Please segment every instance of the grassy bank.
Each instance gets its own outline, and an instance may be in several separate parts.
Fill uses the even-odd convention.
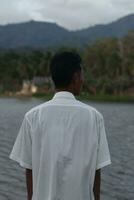
[[[134,103],[134,96],[122,96],[106,95],[96,95],[84,94],[82,93],[81,95],[76,97],[77,99],[82,100],[96,101],[109,102],[123,102],[130,103]],[[33,95],[34,97],[43,98],[46,100],[48,100],[52,98],[53,97],[53,93],[48,94],[38,93]]]
[[[94,95],[83,93],[82,92],[80,96],[76,96],[77,99],[80,100],[96,101],[101,102],[119,102],[134,103],[134,96],[122,96],[116,95],[118,96],[112,95]],[[38,93],[31,95],[18,95],[14,93],[10,94],[0,94],[0,97],[11,98],[23,98],[27,97],[28,98],[32,97],[41,98],[45,100],[49,100],[53,97],[54,93]]]

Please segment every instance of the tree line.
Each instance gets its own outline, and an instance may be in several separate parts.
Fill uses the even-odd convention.
[[[28,51],[20,51],[14,50],[0,51],[0,93],[3,93],[9,91],[15,92],[21,89],[23,80],[32,80],[34,77],[39,76],[43,77],[50,76],[49,69],[49,64],[54,53],[58,51],[69,50],[76,51],[80,53],[82,57],[83,61],[83,65],[85,81],[83,86],[83,90],[88,93],[97,94],[114,94],[116,95],[133,93],[134,87],[133,88],[134,82],[134,31],[130,31],[125,37],[121,38],[110,38],[102,39],[98,40],[91,44],[86,46],[86,48],[82,50],[68,47],[63,47],[59,49],[55,50],[42,50],[36,49]]]

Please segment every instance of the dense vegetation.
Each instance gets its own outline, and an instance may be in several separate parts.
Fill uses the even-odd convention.
[[[88,47],[84,53],[85,71],[86,71],[85,76],[86,74],[86,86],[87,90],[92,91],[94,92],[92,93],[111,94],[122,94],[126,92],[134,94],[134,32],[130,32],[130,33],[121,39],[111,38],[103,40],[97,41],[91,46]]]
[[[112,94],[119,95],[121,94],[126,95],[130,95],[134,93],[134,32],[129,32],[126,36],[120,39],[114,38],[110,38],[99,40],[88,46],[83,50],[78,50],[83,59],[83,65],[85,77],[84,90],[85,92],[95,94]],[[34,50],[24,51],[8,50],[6,51],[0,51],[0,93],[3,93],[7,91],[17,91],[21,89],[23,80],[32,80],[36,76],[49,76],[49,65],[51,58],[55,51],[46,50]],[[56,51],[61,51],[69,48],[65,47],[57,50]],[[72,50],[75,51],[75,49]]]

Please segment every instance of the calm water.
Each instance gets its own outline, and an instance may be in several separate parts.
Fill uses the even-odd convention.
[[[112,165],[105,167],[102,171],[102,185],[101,190],[102,200],[134,200],[134,104],[127,104],[105,103],[100,103],[86,102],[98,109],[104,116],[107,134],[111,155],[112,161]],[[23,118],[26,111],[35,106],[43,102],[42,100],[32,98],[26,99],[11,99],[1,98],[0,101],[0,200],[26,200],[26,190],[24,169],[22,168],[16,163],[8,158],[17,135]]]

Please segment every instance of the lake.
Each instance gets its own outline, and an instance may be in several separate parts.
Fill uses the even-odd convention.
[[[97,109],[102,113],[104,117],[107,135],[111,156],[112,164],[102,169],[101,200],[134,200],[134,104],[114,103],[99,103],[82,101],[89,104]],[[25,113],[31,108],[43,102],[43,100],[34,98],[0,98],[0,200],[26,200],[25,170],[16,163],[8,158],[19,130],[21,124]]]

